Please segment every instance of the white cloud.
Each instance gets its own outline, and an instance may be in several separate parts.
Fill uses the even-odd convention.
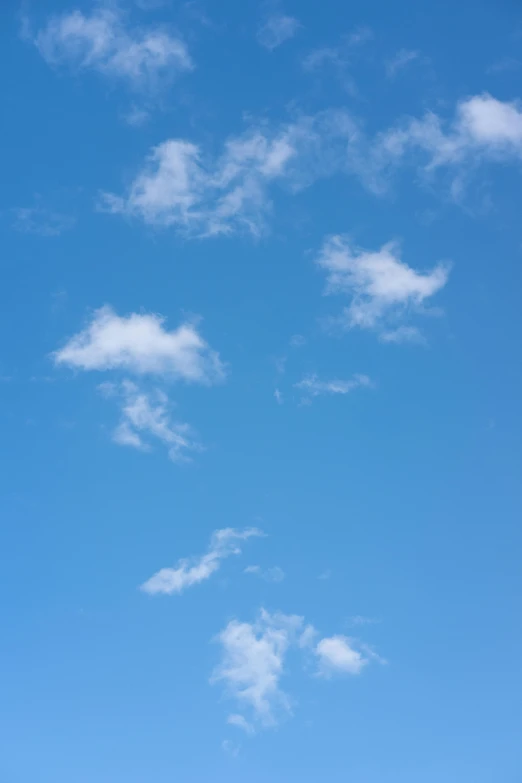
[[[254,720],[265,726],[274,726],[280,717],[290,713],[290,701],[279,685],[284,672],[285,657],[297,630],[302,626],[302,618],[280,614],[271,614],[262,609],[255,623],[242,623],[235,620],[230,621],[218,638],[223,650],[223,659],[211,678],[213,682],[224,682],[231,697],[235,699],[242,707],[250,710]]]
[[[245,574],[252,574],[258,576],[268,582],[278,583],[285,579],[285,573],[282,568],[276,566],[263,569],[258,565],[252,565],[247,567],[243,570]]]
[[[123,115],[123,119],[129,126],[138,128],[142,126],[147,123],[150,118],[150,112],[142,107],[134,105]]]
[[[46,27],[38,32],[34,41],[45,60],[51,64],[66,64],[78,69],[93,69],[105,75],[120,78],[128,82],[132,87],[149,91],[156,89],[162,80],[169,80],[178,73],[191,70],[193,63],[183,40],[161,28],[144,29],[127,27],[123,14],[115,8],[101,7],[88,16],[78,10],[51,18]]]
[[[256,733],[254,727],[245,719],[243,715],[237,714],[230,714],[227,719],[227,723],[241,729],[248,734]]]
[[[278,405],[282,405],[284,401],[282,393],[277,387],[274,391],[274,397]]]
[[[261,45],[267,49],[272,50],[278,47],[283,43],[293,37],[297,32],[301,26],[298,20],[290,16],[282,14],[274,14],[268,18],[258,32],[258,40]]]
[[[409,118],[402,123],[377,135],[370,146],[366,167],[370,174],[369,181],[378,179],[379,175],[392,167],[411,162],[418,165],[425,175],[433,176],[437,170],[443,167],[457,168],[460,173],[481,162],[522,158],[522,109],[517,102],[503,102],[485,93],[462,100],[457,104],[454,118],[449,122],[445,122],[433,112],[428,112],[421,119]],[[458,177],[452,184],[453,195],[462,187]]]
[[[392,343],[396,344],[405,343],[424,343],[425,340],[418,328],[410,326],[400,326],[396,328],[380,333],[380,340],[386,343]]]
[[[227,721],[253,734],[255,727],[273,727],[283,718],[291,714],[291,700],[281,687],[281,681],[287,671],[287,658],[290,650],[300,651],[307,659],[311,654],[318,663],[318,674],[326,678],[338,674],[358,675],[371,659],[382,662],[374,652],[352,639],[339,635],[317,639],[318,633],[312,625],[305,625],[303,616],[288,615],[278,612],[272,614],[262,609],[253,624],[231,620],[217,638],[222,648],[222,661],[214,672],[211,682],[223,682],[230,697],[236,701],[240,711],[229,717]],[[244,712],[248,713],[249,719],[245,718]]]
[[[127,316],[119,316],[107,305],[94,312],[92,319],[85,329],[70,339],[63,348],[53,354],[55,363],[79,369],[97,371],[115,369],[130,371],[139,375],[146,374],[165,376],[192,382],[207,383],[223,379],[224,369],[217,353],[210,349],[193,324],[186,322],[173,331],[167,331],[164,325],[165,319],[160,315],[133,313]]]
[[[200,557],[180,560],[174,568],[163,568],[155,574],[141,586],[141,590],[151,595],[181,593],[187,588],[200,583],[208,579],[220,568],[222,560],[241,553],[241,544],[249,538],[263,535],[261,531],[256,528],[249,528],[242,530],[231,528],[226,528],[215,531],[212,535],[208,551]]]
[[[271,190],[277,185],[294,192],[306,187],[319,178],[341,173],[357,175],[368,189],[378,194],[386,190],[390,173],[400,165],[416,164],[428,176],[442,166],[463,167],[466,163],[512,156],[522,157],[522,114],[516,104],[504,103],[484,94],[459,102],[454,120],[445,132],[441,119],[434,114],[427,114],[423,119],[410,119],[371,138],[366,137],[360,126],[346,110],[327,110],[274,128],[267,125],[253,126],[243,134],[227,139],[221,154],[214,158],[205,154],[199,145],[184,139],[169,139],[154,147],[124,196],[108,193],[102,194],[101,207],[109,212],[135,217],[157,227],[174,227],[188,235],[209,236],[245,231],[257,236],[263,232],[272,207]],[[453,185],[454,194],[459,183],[458,177]]]
[[[376,622],[380,622],[374,618],[361,615],[355,615],[349,618],[350,623],[355,626],[368,625],[378,623]]]
[[[413,50],[403,49],[399,50],[393,58],[386,63],[386,74],[388,78],[393,79],[399,71],[405,68],[410,63],[419,58],[419,52]]]
[[[346,326],[378,330],[383,333],[383,339],[390,342],[414,336],[412,332],[396,332],[394,336],[387,326],[403,317],[408,310],[418,311],[423,303],[443,288],[447,281],[449,272],[449,265],[440,263],[428,273],[417,272],[401,260],[397,243],[388,243],[376,251],[367,251],[353,246],[347,237],[337,235],[327,238],[316,261],[327,273],[327,293],[345,293],[351,297],[350,305],[344,309],[342,320]]]
[[[480,96],[475,96],[459,104],[457,112],[458,117],[457,124],[458,132],[479,146],[486,147],[492,152],[506,152],[522,156],[522,110],[518,104],[499,101],[486,93]]]
[[[226,140],[221,154],[215,157],[205,153],[201,146],[185,139],[171,138],[154,147],[124,194],[103,193],[99,207],[109,212],[136,218],[156,227],[173,227],[189,236],[210,236],[245,231],[257,237],[264,232],[272,207],[272,190],[278,186],[295,193],[318,179],[340,173],[355,175],[372,193],[381,194],[387,190],[391,173],[400,165],[413,165],[429,176],[444,165],[462,169],[464,165],[485,159],[500,159],[512,156],[522,157],[522,115],[516,104],[503,103],[487,95],[467,99],[458,105],[455,119],[446,132],[441,119],[431,112],[419,120],[411,118],[369,138],[347,110],[328,110],[309,116],[299,116],[292,122],[273,127],[268,124],[254,125],[242,134]],[[452,187],[454,195],[460,182],[457,176]]]
[[[174,461],[186,461],[190,458],[186,453],[201,448],[191,438],[191,428],[186,423],[172,422],[169,411],[169,402],[167,396],[159,390],[148,393],[139,389],[135,383],[125,380],[119,386],[102,384],[100,390],[107,396],[118,396],[121,400],[121,420],[113,434],[113,440],[120,445],[127,446],[142,450],[149,450],[148,438],[155,438],[167,447],[170,458]],[[112,387],[108,395],[108,386]]]
[[[305,392],[312,397],[327,394],[339,394],[344,395],[358,388],[365,387],[367,388],[372,386],[372,382],[368,376],[359,374],[354,375],[352,379],[348,380],[340,380],[320,381],[316,374],[306,376],[299,382],[295,384],[295,387]]]
[[[226,234],[239,230],[246,230],[257,236],[263,231],[266,213],[271,209],[267,189],[270,183],[282,177],[289,161],[295,154],[289,130],[273,136],[254,129],[241,137],[232,138],[226,143],[224,153],[214,162],[204,161],[200,148],[188,141],[173,139],[164,142],[153,149],[142,171],[137,175],[125,197],[104,193],[101,206],[108,211],[141,218],[146,223],[157,226],[175,226],[186,233],[207,236]]]
[[[317,632],[313,625],[309,624],[304,628],[298,639],[298,646],[302,649],[311,648],[314,644],[317,636]]]
[[[271,209],[270,188],[278,183],[295,191],[307,186],[316,179],[346,168],[347,147],[357,132],[355,125],[347,113],[340,111],[328,111],[309,117],[304,116],[293,122],[274,129],[267,125],[249,128],[243,135],[230,138],[226,141],[221,155],[214,159],[205,156],[199,146],[183,139],[169,139],[153,149],[125,195],[102,194],[101,208],[113,213],[139,218],[148,224],[160,227],[172,226],[189,235],[210,236],[245,231],[257,236],[263,232]]]
[[[341,635],[336,635],[331,637],[326,637],[320,640],[315,649],[315,652],[319,660],[319,670],[322,675],[326,676],[330,676],[337,673],[343,673],[355,675],[359,674],[369,661],[362,653],[355,648],[353,640]]]

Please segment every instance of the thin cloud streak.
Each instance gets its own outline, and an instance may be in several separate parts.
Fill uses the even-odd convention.
[[[226,528],[215,531],[212,535],[209,547],[206,553],[199,557],[188,559],[181,559],[174,568],[165,568],[161,569],[143,584],[140,589],[149,595],[166,594],[164,595],[180,594],[188,588],[207,580],[220,569],[223,560],[231,556],[241,554],[242,543],[250,538],[264,535],[258,528],[247,528],[243,530],[239,530],[232,528]]]

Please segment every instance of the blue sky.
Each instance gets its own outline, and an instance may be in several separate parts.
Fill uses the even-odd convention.
[[[135,783],[161,778],[185,783],[345,779],[359,783],[484,783],[520,781],[521,415],[521,317],[522,12],[513,2],[353,2],[184,2],[147,0],[73,3],[2,3],[2,183],[0,210],[3,268],[0,368],[2,403],[1,573],[3,612],[0,778],[7,783]]]

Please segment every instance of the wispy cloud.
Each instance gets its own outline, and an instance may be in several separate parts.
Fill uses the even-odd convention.
[[[154,147],[124,194],[103,193],[100,200],[100,208],[108,212],[137,218],[155,227],[173,227],[186,235],[204,237],[245,232],[258,236],[265,231],[272,207],[272,190],[278,187],[295,193],[319,179],[341,173],[359,178],[364,187],[377,195],[385,193],[398,166],[412,166],[426,178],[433,178],[440,167],[450,167],[455,173],[453,191],[455,195],[464,168],[484,160],[503,160],[510,157],[522,158],[522,114],[516,104],[504,103],[489,96],[476,96],[458,104],[456,118],[446,131],[438,115],[428,114],[421,119],[409,119],[370,138],[347,110],[328,110],[309,116],[300,116],[291,122],[273,126],[267,123],[252,126],[241,135],[228,138],[220,155],[214,157],[205,153],[201,146],[185,139],[171,138]]]
[[[245,230],[257,236],[263,231],[266,215],[270,208],[270,200],[267,194],[268,185],[282,176],[289,160],[296,153],[285,133],[271,139],[259,131],[253,131],[242,137],[227,141],[224,153],[214,164],[203,162],[201,150],[194,144],[180,140],[169,140],[154,148],[143,170],[138,174],[125,197],[108,194],[103,195],[102,208],[110,212],[139,217],[146,223],[157,226],[175,226],[186,233],[202,236],[212,236]]]
[[[421,118],[407,118],[401,123],[377,135],[369,144],[366,156],[361,157],[358,167],[359,174],[370,188],[379,191],[385,186],[386,177],[399,166],[412,165],[426,177],[433,180],[438,170],[445,169],[454,172],[449,193],[456,201],[463,195],[466,175],[480,163],[522,159],[522,107],[516,102],[503,102],[486,93],[459,101],[452,120],[444,121],[435,113],[429,111]]]
[[[417,327],[409,326],[399,326],[399,327],[382,332],[379,337],[382,342],[396,344],[408,343],[419,344],[425,344],[425,338]]]
[[[238,758],[240,751],[240,746],[236,743],[229,740],[224,740],[222,743],[222,748],[225,753],[233,758]]]
[[[228,724],[236,727],[241,729],[248,734],[256,733],[254,727],[247,721],[243,715],[237,714],[232,714],[228,716],[227,721]]]
[[[134,383],[125,379],[121,384],[105,383],[100,385],[99,389],[103,396],[117,398],[121,409],[121,419],[112,436],[115,443],[145,451],[150,450],[150,439],[155,439],[167,447],[169,456],[175,462],[188,461],[190,452],[200,450],[200,446],[193,440],[191,428],[188,424],[172,421],[169,400],[166,394],[158,389],[148,392],[141,389]]]
[[[277,583],[283,581],[285,578],[285,573],[283,569],[277,566],[266,568],[265,569],[258,565],[251,565],[244,568],[244,573],[255,575],[267,582]]]
[[[300,22],[296,18],[282,14],[273,14],[265,21],[259,29],[257,34],[258,42],[264,47],[270,50],[277,48],[283,43],[293,37],[298,31],[301,26]]]
[[[294,191],[307,186],[318,177],[329,175],[343,165],[347,140],[355,130],[355,125],[344,112],[325,112],[312,117],[301,117],[294,122],[274,128],[267,125],[249,128],[243,135],[229,138],[221,155],[214,160],[205,155],[199,146],[182,139],[170,139],[154,148],[124,196],[103,193],[100,206],[107,211],[139,218],[148,224],[161,227],[174,226],[188,235],[209,236],[245,231],[257,236],[264,231],[267,216],[271,209],[270,188],[278,183]]]
[[[132,313],[127,316],[118,316],[109,306],[96,310],[86,328],[73,337],[59,350],[54,353],[53,357],[56,364],[84,370],[100,371],[114,369],[129,371],[139,375],[148,374],[183,380],[190,382],[209,383],[221,380],[224,375],[224,368],[218,356],[201,337],[193,323],[184,323],[172,332],[165,329],[165,317],[155,314]]]
[[[361,615],[354,615],[349,618],[349,623],[354,626],[370,625],[380,622],[375,618],[369,617]]]
[[[299,389],[311,397],[315,397],[321,395],[328,395],[337,394],[344,395],[349,393],[358,388],[368,388],[372,386],[372,382],[368,376],[359,374],[354,375],[350,380],[340,380],[338,379],[326,381],[322,381],[314,374],[306,376],[299,382],[295,384],[295,388]]]
[[[339,45],[319,47],[312,50],[307,54],[302,63],[305,70],[315,70],[325,65],[330,64],[343,68],[349,65],[351,59],[358,49],[373,39],[373,32],[368,26],[360,26],[341,38]]]
[[[399,246],[395,243],[388,243],[376,251],[369,251],[353,246],[348,237],[338,235],[327,238],[316,261],[327,273],[327,294],[347,294],[351,300],[349,306],[343,309],[341,321],[348,328],[354,327],[377,330],[384,341],[397,342],[413,338],[412,331],[398,331],[397,323],[410,312],[418,312],[423,304],[445,286],[449,273],[449,265],[440,263],[429,272],[418,272],[401,260]]]
[[[361,48],[373,38],[373,33],[369,27],[359,27],[347,35],[343,36],[339,44],[335,46],[323,46],[312,49],[302,60],[302,66],[305,72],[317,75],[322,72],[333,73],[346,91],[352,95],[356,95],[358,91],[355,81],[351,74],[351,69],[356,56],[360,54]]]
[[[133,28],[128,25],[125,16],[114,6],[102,7],[96,9],[89,15],[78,10],[52,17],[46,26],[35,35],[34,42],[44,59],[51,65],[66,65],[78,70],[94,70],[106,76],[122,79],[134,88],[150,92],[158,87],[162,82],[169,81],[179,73],[189,71],[194,67],[186,45],[180,36],[172,34],[162,28]]]
[[[13,225],[14,229],[22,233],[37,235],[45,237],[57,237],[74,226],[75,220],[73,217],[51,210],[41,207],[32,207],[30,208],[17,208],[13,210],[14,220]]]
[[[494,63],[487,68],[487,73],[492,74],[502,74],[508,71],[514,71],[519,70],[522,66],[522,62],[516,58],[510,57],[505,57]]]
[[[248,528],[241,530],[226,528],[215,531],[212,535],[209,547],[206,553],[199,557],[180,560],[174,568],[163,568],[155,574],[141,586],[141,590],[151,595],[160,594],[180,594],[186,589],[209,579],[221,566],[222,561],[231,556],[240,554],[242,543],[252,537],[263,536],[263,532],[256,528]]]
[[[217,637],[222,649],[222,661],[214,672],[211,682],[223,682],[228,695],[238,704],[239,712],[227,721],[251,733],[257,728],[272,727],[292,713],[292,700],[281,687],[281,682],[287,671],[287,655],[291,648],[313,658],[317,663],[316,674],[326,678],[339,674],[359,675],[371,659],[380,660],[377,655],[356,640],[341,636],[319,638],[316,629],[311,625],[306,625],[302,616],[268,612],[262,608],[255,621],[248,623],[231,620]]]
[[[146,124],[150,118],[150,112],[145,108],[134,105],[122,115],[123,120],[132,127],[138,128]]]
[[[394,79],[397,73],[419,58],[419,52],[414,50],[410,50],[403,48],[398,51],[395,56],[385,63],[386,74],[389,79]]]

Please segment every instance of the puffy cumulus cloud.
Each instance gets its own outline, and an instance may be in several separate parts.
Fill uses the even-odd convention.
[[[321,395],[327,395],[338,394],[345,395],[358,388],[367,388],[372,386],[372,381],[368,376],[360,374],[355,374],[350,380],[342,380],[338,379],[326,381],[320,380],[315,373],[304,377],[300,382],[295,384],[295,388],[299,389],[309,396],[314,397]]]
[[[155,574],[141,586],[141,590],[151,595],[160,594],[165,594],[169,595],[182,593],[187,588],[207,580],[219,569],[223,560],[231,556],[240,554],[242,543],[252,537],[263,536],[263,532],[256,528],[248,528],[241,530],[226,528],[215,531],[212,535],[209,547],[206,553],[199,557],[180,560],[174,568],[163,568]]]
[[[428,176],[434,176],[437,170],[444,168],[460,173],[452,186],[453,195],[457,190],[455,182],[459,184],[464,172],[481,162],[522,159],[522,109],[517,102],[501,101],[486,93],[461,100],[457,104],[453,118],[445,121],[434,112],[428,112],[421,118],[406,118],[403,122],[380,133],[369,142],[366,154],[359,160],[358,171],[370,188],[377,190],[384,188],[383,179],[394,167],[411,164],[415,165]]]
[[[342,636],[318,638],[318,633],[312,625],[306,625],[303,616],[289,615],[280,612],[270,613],[262,608],[253,623],[231,620],[216,638],[222,648],[222,660],[213,673],[211,683],[223,682],[227,693],[237,704],[239,711],[228,718],[228,722],[252,734],[256,728],[274,727],[278,722],[291,714],[292,700],[282,688],[281,683],[288,669],[289,653],[292,649],[317,662],[316,674],[326,678],[338,674],[359,675],[370,659],[380,660],[375,653],[365,652],[366,648],[352,639]]]
[[[325,676],[330,676],[335,673],[340,673],[356,675],[361,673],[363,668],[369,661],[355,646],[353,640],[341,635],[322,638],[315,647],[315,654],[317,655],[319,663],[319,672]]]
[[[378,330],[386,342],[398,342],[413,338],[416,332],[400,330],[400,326],[390,330],[389,325],[393,325],[409,311],[418,311],[423,304],[445,286],[449,273],[449,265],[440,263],[427,273],[418,272],[401,260],[399,246],[395,243],[388,243],[375,252],[354,247],[346,236],[336,235],[326,239],[316,262],[327,272],[327,293],[347,294],[351,299],[349,306],[343,310],[342,321],[346,326]]]
[[[120,78],[135,88],[149,91],[157,87],[164,80],[168,81],[178,73],[191,70],[193,66],[187,47],[181,38],[161,28],[140,29],[127,26],[125,16],[114,7],[108,8],[101,7],[86,15],[78,10],[52,17],[44,28],[37,33],[33,41],[47,62],[54,65],[65,64],[78,69],[93,69],[105,75]]]
[[[55,363],[78,369],[99,371],[116,369],[129,371],[139,375],[147,374],[170,377],[190,382],[209,383],[221,380],[224,375],[224,368],[217,353],[212,350],[199,334],[194,324],[186,323],[169,332],[165,327],[165,318],[155,314],[132,313],[127,316],[118,316],[108,305],[94,312],[90,322],[81,332],[74,336],[59,350],[53,354]]]
[[[133,382],[126,380],[119,384],[106,383],[100,385],[99,389],[105,396],[118,398],[121,409],[121,419],[112,436],[115,443],[145,451],[150,450],[150,441],[155,439],[167,447],[169,456],[174,461],[178,462],[190,460],[189,453],[201,448],[192,438],[190,426],[185,423],[173,422],[170,415],[168,396],[160,390],[149,392],[142,390]]]
[[[298,31],[301,25],[296,18],[282,14],[272,14],[259,29],[257,37],[260,44],[268,50],[272,50],[278,47],[283,43],[293,37]]]
[[[519,103],[501,102],[487,93],[461,102],[457,109],[457,135],[468,137],[469,141],[491,152],[501,152],[512,153],[522,157],[522,111]]]
[[[283,675],[285,659],[289,647],[302,624],[303,618],[279,613],[273,614],[262,609],[255,623],[244,623],[234,620],[230,621],[218,637],[224,657],[212,676],[212,682],[224,682],[228,692],[240,705],[252,714],[252,719],[264,726],[276,725],[278,719],[291,711],[290,700],[279,685]]]
[[[296,152],[286,136],[270,139],[261,132],[253,132],[240,139],[232,139],[226,145],[224,153],[215,164],[205,165],[199,148],[195,144],[180,140],[167,140],[152,151],[144,168],[135,179],[125,197],[104,194],[102,207],[113,213],[126,214],[140,218],[146,223],[158,226],[175,226],[185,232],[202,236],[211,236],[245,230],[255,235],[260,234],[264,228],[265,216],[271,207],[267,189],[271,182],[282,177],[288,161]]]

